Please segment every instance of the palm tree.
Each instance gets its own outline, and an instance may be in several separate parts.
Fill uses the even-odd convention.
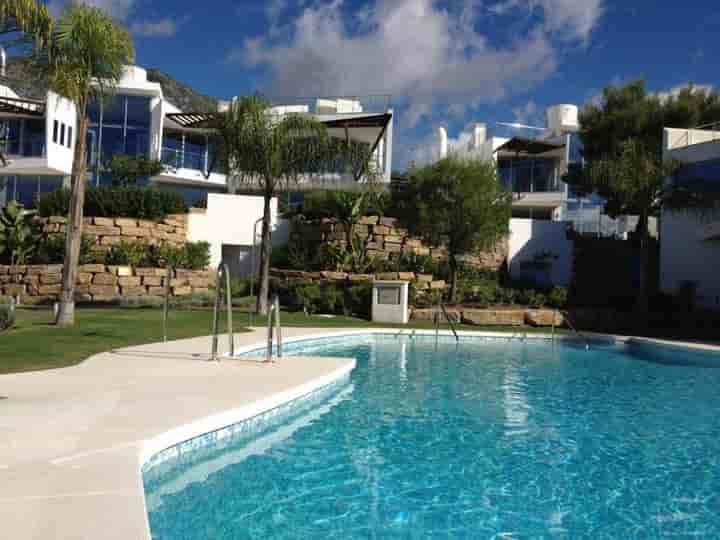
[[[260,190],[264,198],[264,204],[260,264],[260,283],[256,308],[259,313],[266,314],[268,305],[270,256],[271,252],[271,199],[291,184],[320,169],[324,154],[323,149],[326,139],[325,126],[307,115],[298,114],[278,115],[272,113],[269,102],[260,97],[252,96],[234,100],[225,114],[221,115],[218,127],[219,143],[228,179]]]
[[[121,78],[125,64],[132,62],[134,58],[134,49],[131,35],[102,10],[81,4],[75,5],[64,11],[54,26],[48,49],[49,53],[43,59],[51,89],[74,103],[76,107],[77,131],[71,177],[71,204],[68,219],[62,289],[56,325],[74,325],[74,294],[79,262],[79,255],[82,236],[83,214],[87,167],[86,148],[86,137],[88,124],[87,111],[91,100],[101,100],[112,91]]]

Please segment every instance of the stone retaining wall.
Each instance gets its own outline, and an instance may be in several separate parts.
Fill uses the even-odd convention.
[[[413,254],[432,257],[437,260],[447,259],[447,249],[443,246],[429,246],[420,239],[409,235],[408,230],[400,227],[399,222],[396,218],[372,216],[364,216],[354,228],[355,234],[366,246],[368,256],[385,259],[402,254]],[[333,219],[325,219],[317,221],[294,223],[289,242],[305,245],[315,244],[321,251],[325,245],[345,246],[347,242],[346,235],[346,226]],[[495,249],[480,253],[463,255],[462,260],[478,268],[498,270],[503,264],[508,256],[508,241],[499,242]]]
[[[563,326],[566,318],[557,310],[552,309],[520,308],[497,309],[489,308],[485,309],[469,308],[447,308],[448,314],[454,322],[478,326],[507,326],[518,327],[526,325],[537,327]],[[433,321],[437,310],[433,308],[423,309],[414,308],[411,314],[411,320],[422,321]]]
[[[356,283],[372,282],[378,280],[399,280],[413,282],[417,290],[421,291],[436,290],[443,290],[448,286],[444,280],[435,280],[432,274],[422,274],[411,272],[398,272],[371,274],[359,274],[329,271],[311,272],[277,269],[271,269],[269,274],[273,277],[285,280],[297,280],[311,282],[333,282]]]
[[[175,246],[181,246],[187,242],[187,214],[176,214],[167,216],[161,221],[157,222],[146,220],[127,218],[84,217],[83,234],[95,240],[95,244],[92,249],[98,253],[107,252],[114,245],[124,242],[140,242],[150,245],[158,245],[167,244]],[[65,234],[67,218],[58,216],[44,218],[38,217],[34,221],[41,227],[42,234],[47,237],[52,235]]]
[[[158,297],[164,296],[167,270],[162,268],[135,268],[120,266],[108,266],[101,264],[80,265],[76,288],[76,302],[107,302],[123,297],[153,296]],[[0,295],[19,298],[21,304],[44,304],[56,301],[61,290],[62,274],[62,265],[29,265],[25,266],[0,266]],[[173,272],[170,284],[172,296],[184,296],[208,291],[215,277],[212,271],[198,271],[177,269]]]

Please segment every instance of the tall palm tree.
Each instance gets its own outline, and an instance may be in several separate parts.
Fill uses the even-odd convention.
[[[307,115],[298,114],[278,115],[272,113],[269,102],[257,96],[235,99],[225,114],[221,115],[218,128],[220,147],[229,181],[249,185],[262,192],[264,203],[260,262],[260,283],[256,308],[259,313],[266,314],[268,306],[270,255],[271,251],[271,201],[277,194],[313,171],[318,171],[323,158],[326,138],[325,126]]]
[[[87,172],[86,139],[88,123],[87,113],[90,102],[95,99],[100,100],[112,92],[122,76],[124,66],[134,60],[134,48],[132,38],[128,31],[119,25],[107,14],[99,9],[80,4],[66,9],[54,25],[49,47],[49,53],[44,60],[51,89],[74,103],[76,107],[77,131],[71,177],[71,204],[68,218],[61,298],[56,325],[74,325],[74,296],[79,260],[83,221],[83,210]]]

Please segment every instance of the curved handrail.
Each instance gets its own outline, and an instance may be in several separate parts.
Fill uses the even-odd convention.
[[[457,342],[459,342],[459,336],[458,336],[454,322],[451,320],[443,302],[439,302],[439,307],[443,315],[449,324]],[[440,319],[439,314],[436,310],[435,317],[436,335],[436,339],[437,339],[439,332]]]
[[[279,296],[276,294],[268,310],[268,315],[267,346],[265,363],[273,363],[272,353],[273,343],[273,330],[275,330],[277,337],[277,354],[278,358],[282,358],[282,333],[280,319],[280,309]]]
[[[221,308],[223,293],[223,281],[225,286],[227,314],[229,349],[230,356],[234,356],[234,340],[232,316],[232,299],[230,275],[229,269],[227,263],[221,263],[218,268],[217,273],[217,278],[216,295],[213,313],[213,325],[211,357],[211,361],[219,361],[218,350],[219,318],[219,313]]]

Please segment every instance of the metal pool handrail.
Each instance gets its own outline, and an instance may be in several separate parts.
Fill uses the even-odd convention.
[[[579,337],[585,342],[585,346],[586,350],[590,350],[590,344],[589,339],[574,326],[571,320],[568,312],[560,311],[571,330]],[[553,329],[554,331],[554,324]]]
[[[277,357],[282,358],[282,332],[280,320],[280,309],[279,296],[276,295],[273,300],[269,308],[268,313],[267,338],[266,363],[272,363],[273,361],[272,351],[273,345],[274,328],[277,336]]]
[[[221,308],[223,293],[223,288],[226,294],[227,320],[228,328],[229,350],[230,356],[234,355],[234,340],[232,316],[232,298],[230,276],[229,269],[226,263],[221,263],[217,272],[217,278],[216,295],[213,313],[213,333],[211,355],[211,361],[219,361],[218,351],[219,317],[219,313]]]
[[[451,320],[443,302],[440,302],[438,306],[440,308],[441,312],[449,324],[457,342],[459,342],[459,336],[458,336],[454,322]],[[436,311],[434,316],[435,322],[436,340],[439,334],[440,318],[440,312]]]

